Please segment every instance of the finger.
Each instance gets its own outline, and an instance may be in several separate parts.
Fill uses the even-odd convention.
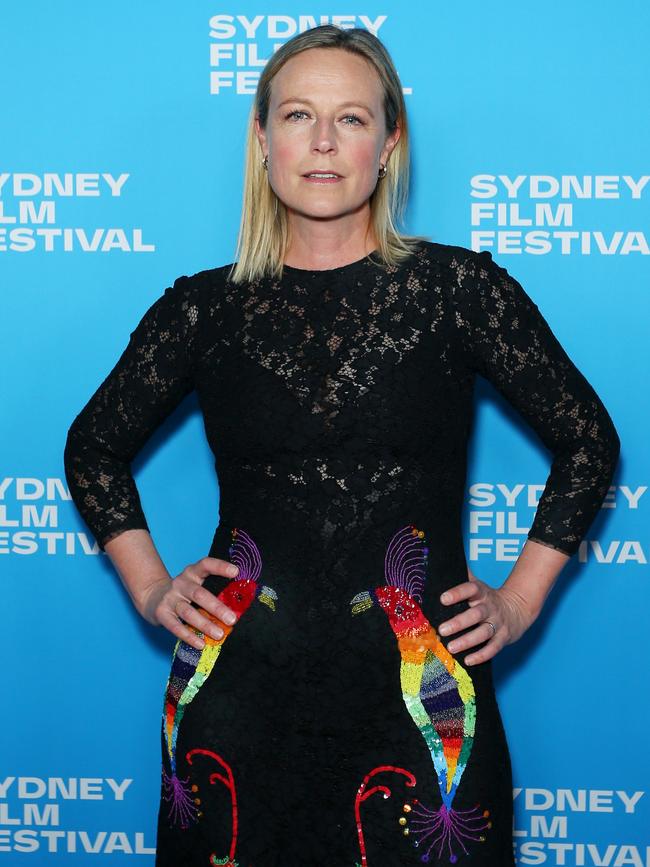
[[[194,607],[185,600],[180,600],[175,607],[175,614],[189,626],[194,628],[216,640],[223,638],[225,631],[219,624],[212,621],[201,610]]]
[[[440,623],[437,628],[438,633],[445,636],[477,624],[486,619],[487,615],[487,607],[482,603],[478,603],[448,620]]]
[[[191,601],[195,603],[206,612],[229,625],[233,625],[237,619],[237,615],[235,611],[228,606],[213,593],[208,590],[201,585],[195,585],[186,596]]]
[[[458,638],[453,639],[447,646],[448,652],[455,653],[461,652],[496,637],[499,630],[495,632],[489,624],[485,622],[481,622],[476,628]]]
[[[205,641],[186,625],[170,611],[167,610],[159,616],[159,623],[164,627],[172,634],[189,645],[199,650],[203,650],[205,646]]]
[[[486,643],[481,649],[466,656],[463,663],[469,665],[474,665],[482,663],[492,658],[505,646],[505,642],[498,639],[495,636]]]
[[[173,580],[174,599],[181,598],[195,603],[206,611],[229,625],[233,625],[237,619],[237,613],[229,607],[212,592],[203,587],[203,580],[208,576],[200,577],[192,573],[192,565]],[[175,603],[171,602],[171,606],[175,613]]]
[[[456,603],[472,597],[480,592],[483,584],[477,579],[474,580],[464,582],[446,590],[441,594],[440,599],[442,603],[447,605]]]
[[[227,577],[235,577],[238,573],[238,567],[228,561],[218,558],[206,556],[202,558],[190,567],[194,575],[202,580],[210,575],[223,575]]]

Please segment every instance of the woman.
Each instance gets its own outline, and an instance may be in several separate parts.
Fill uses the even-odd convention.
[[[394,226],[404,207],[408,176],[408,128],[400,81],[384,46],[371,33],[326,25],[298,35],[275,52],[262,73],[251,112],[238,262],[177,279],[143,316],[120,360],[70,427],[65,455],[67,477],[74,500],[146,621],[164,626],[178,638],[164,704],[162,734],[163,766],[157,865],[398,865],[450,863],[468,855],[475,865],[512,865],[512,768],[494,689],[490,660],[534,623],[559,572],[575,551],[603,501],[618,458],[619,440],[606,408],[560,346],[535,304],[491,255],[400,234]],[[551,471],[524,548],[505,583],[496,590],[467,571],[460,523],[475,374],[490,380],[524,417],[553,454]],[[208,554],[171,579],[152,542],[129,464],[152,432],[191,389],[197,389],[220,484],[220,520]]]

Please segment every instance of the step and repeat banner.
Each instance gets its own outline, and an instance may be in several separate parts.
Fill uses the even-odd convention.
[[[322,23],[368,28],[386,43],[401,77],[412,131],[412,184],[406,229],[437,241],[491,251],[533,298],[567,351],[604,401],[622,438],[621,462],[598,517],[558,580],[537,623],[494,660],[496,683],[513,759],[515,821],[512,844],[519,864],[650,867],[650,702],[646,639],[650,598],[649,316],[650,209],[649,8],[645,2],[580,2],[525,9],[517,2],[337,4],[124,2],[101,5],[70,1],[3,4],[0,15],[3,80],[0,119],[0,251],[2,378],[2,470],[0,474],[0,554],[3,652],[0,739],[0,861],[12,865],[153,863],[160,774],[159,722],[174,638],[144,623],[134,611],[107,556],[102,553],[71,502],[62,468],[67,427],[117,360],[142,314],[176,277],[234,261],[240,207],[246,120],[260,71],[274,51],[297,32]],[[505,580],[523,544],[552,460],[536,436],[489,385],[480,380],[466,491],[466,551],[473,573],[496,586]],[[218,519],[219,489],[195,397],[190,395],[147,443],[132,465],[154,540],[172,575],[206,554]]]

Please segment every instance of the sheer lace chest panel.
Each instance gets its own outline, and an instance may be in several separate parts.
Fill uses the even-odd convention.
[[[323,274],[287,269],[281,281],[264,280],[241,286],[216,282],[214,324],[201,335],[207,348],[203,360],[204,384],[200,391],[204,412],[215,421],[212,445],[216,454],[277,458],[278,453],[363,455],[381,452],[416,456],[434,449],[454,449],[465,432],[468,391],[459,375],[458,341],[450,341],[451,316],[440,285],[435,283],[437,269],[404,267],[382,271],[367,260]],[[218,355],[218,376],[210,368]]]

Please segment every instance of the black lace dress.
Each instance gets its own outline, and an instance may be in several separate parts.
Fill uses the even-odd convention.
[[[119,361],[70,427],[65,453],[66,475],[74,501],[101,546],[129,527],[148,529],[129,464],[154,430],[191,390],[197,389],[220,486],[219,522],[208,553],[239,565],[237,579],[210,578],[205,583],[241,615],[219,643],[209,638],[202,652],[178,642],[163,703],[161,792],[157,865],[191,865],[383,867],[459,863],[496,867],[512,865],[512,769],[489,664],[462,665],[466,652],[451,655],[435,627],[468,605],[442,606],[440,592],[468,578],[460,523],[476,373],[486,377],[524,417],[552,453],[552,467],[528,538],[573,555],[604,498],[617,460],[619,441],[610,417],[589,383],[570,361],[530,297],[486,252],[422,241],[415,255],[402,266],[383,269],[369,258],[322,272],[285,267],[282,280],[265,279],[238,286],[226,282],[229,265],[178,278],[146,312]]]

